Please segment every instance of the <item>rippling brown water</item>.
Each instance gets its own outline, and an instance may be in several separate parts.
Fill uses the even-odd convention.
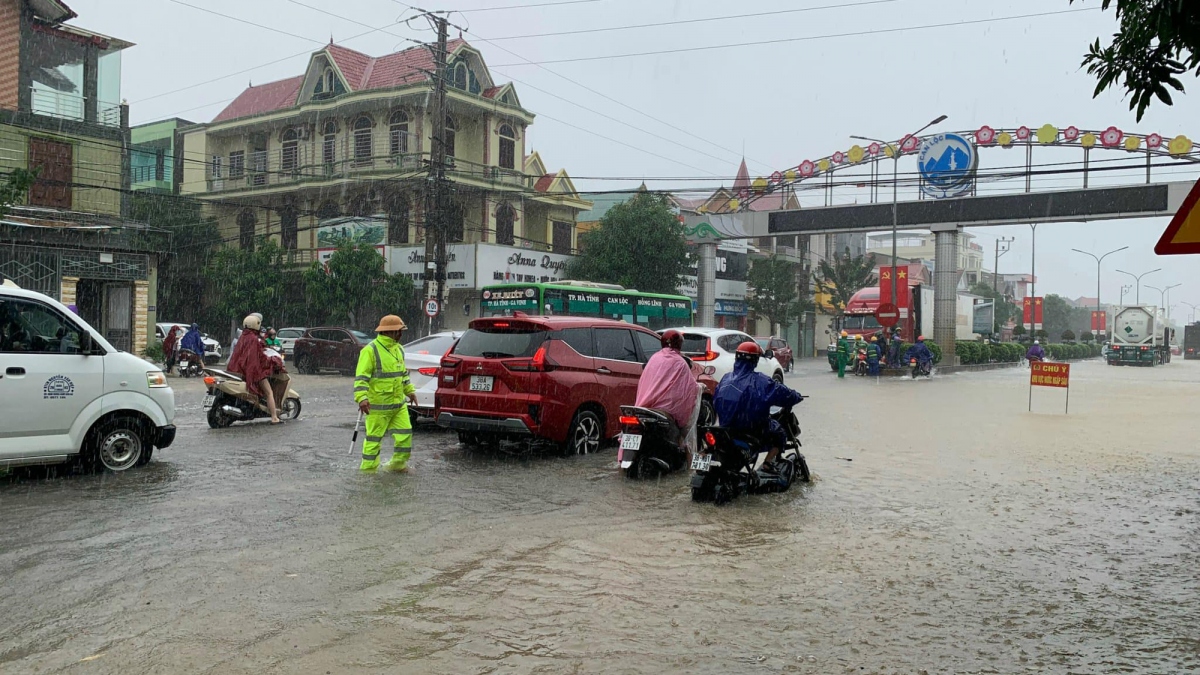
[[[1200,364],[1179,361],[1162,369],[1124,369],[1089,362],[1075,367],[1070,416],[1061,415],[1062,392],[1034,392],[1035,414],[1026,413],[1026,371],[1013,370],[912,381],[836,381],[814,368],[789,381],[811,397],[800,413],[815,483],[781,495],[745,498],[725,508],[690,503],[683,473],[653,484],[625,482],[612,471],[614,451],[572,460],[466,454],[445,433],[418,433],[417,474],[361,476],[346,451],[353,411],[345,402],[346,378],[297,378],[307,414],[278,432],[260,425],[211,432],[201,421],[198,383],[179,383],[181,439],[144,470],[127,475],[48,478],[35,471],[0,480],[0,672],[425,673],[604,673],[1183,672],[1200,670],[1200,496],[1200,455],[1193,411],[1200,389]]]

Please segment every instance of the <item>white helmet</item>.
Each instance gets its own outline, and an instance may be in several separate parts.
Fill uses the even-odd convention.
[[[1033,343],[1035,345],[1041,344],[1040,343],[1040,341],[1035,339]]]

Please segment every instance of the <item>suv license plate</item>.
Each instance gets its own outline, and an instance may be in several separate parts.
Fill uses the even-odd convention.
[[[213,394],[209,394],[204,397],[203,402],[203,409],[208,410],[212,408],[214,401],[215,396]]]
[[[642,440],[642,436],[633,434],[622,434],[620,450],[632,450],[634,451],[639,450]]]
[[[692,470],[699,471],[708,471],[711,463],[711,455],[707,454],[696,454],[693,458],[691,466]]]
[[[491,392],[493,389],[493,376],[472,376],[470,382],[470,391],[487,392]]]

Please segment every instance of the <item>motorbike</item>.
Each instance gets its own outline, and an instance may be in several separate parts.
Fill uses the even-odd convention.
[[[190,350],[181,348],[178,352],[177,363],[179,375],[182,377],[192,377],[201,375],[204,369],[203,357]]]
[[[622,415],[618,418],[623,430],[617,456],[618,465],[630,479],[653,478],[681,469],[687,458],[687,451],[682,445],[683,439],[679,437],[679,431],[672,417],[666,413],[655,409],[633,406],[621,406]]]
[[[869,371],[869,367],[867,357],[867,352],[865,348],[861,348],[856,351],[854,359],[853,373],[858,376],[866,376]]]
[[[214,429],[227,427],[237,421],[248,421],[260,418],[269,418],[270,414],[265,399],[250,393],[243,379],[237,375],[213,368],[204,368],[204,382],[207,388],[207,393],[203,402],[203,408],[206,412],[209,426]],[[299,417],[301,409],[301,402],[299,394],[289,387],[278,412],[280,420],[293,420]]]
[[[920,376],[931,377],[931,362],[919,361],[914,358],[910,360],[910,365],[912,369],[912,377],[915,379]]]
[[[753,433],[714,426],[705,428],[701,435],[699,452],[693,458],[691,467],[695,472],[691,479],[692,500],[699,502],[711,502],[722,505],[743,494],[760,494],[787,491],[795,481],[809,482],[811,477],[805,457],[800,451],[800,426],[795,413],[789,408],[774,411],[771,416],[784,428],[786,443],[774,461],[767,465],[765,461],[770,449]]]

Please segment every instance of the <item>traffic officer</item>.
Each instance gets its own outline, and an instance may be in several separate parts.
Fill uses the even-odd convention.
[[[415,387],[411,383],[405,363],[403,350],[399,342],[406,327],[401,318],[395,315],[389,315],[382,318],[376,330],[377,337],[361,350],[355,376],[354,398],[366,420],[366,434],[362,449],[361,471],[373,471],[378,468],[381,442],[386,435],[393,435],[394,451],[386,468],[406,472],[412,449],[412,429],[406,400],[416,403]]]
[[[850,355],[851,344],[846,330],[842,330],[837,343],[837,355],[838,377],[844,379],[846,366]]]

